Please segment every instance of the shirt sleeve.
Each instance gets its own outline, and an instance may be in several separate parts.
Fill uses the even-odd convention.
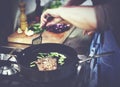
[[[97,28],[101,30],[109,29],[107,28],[110,27],[119,28],[120,26],[120,0],[112,0],[114,1],[103,3],[105,4],[100,5],[96,5],[95,8],[97,20]]]
[[[118,44],[120,48],[120,38],[119,40],[120,35],[119,37],[120,31],[120,0],[113,0],[113,1],[105,3],[101,5],[96,5],[95,8],[97,20],[97,30],[101,32],[102,32],[108,29],[111,29],[115,38],[117,43],[118,43]]]

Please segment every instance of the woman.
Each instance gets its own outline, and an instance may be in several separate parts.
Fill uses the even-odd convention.
[[[119,37],[120,29],[120,9],[119,11],[120,5],[120,0],[99,0],[96,2],[92,2],[96,4],[95,6],[76,6],[62,7],[54,9],[49,9],[44,12],[41,17],[41,25],[42,27],[45,23],[47,27],[48,26],[55,24],[61,21],[62,20],[64,20],[72,24],[77,27],[86,31],[88,35],[94,32],[94,35],[91,43],[90,52],[90,56],[92,56],[95,54],[97,54],[105,52],[110,52],[112,51],[111,55],[102,57],[99,58],[91,61],[91,66],[90,83],[88,87],[120,87],[120,64],[120,41]],[[49,14],[55,18],[53,20],[49,22],[43,17],[48,14]],[[95,1],[97,0],[92,0]]]

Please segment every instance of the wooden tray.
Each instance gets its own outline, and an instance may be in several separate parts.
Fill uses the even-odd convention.
[[[72,27],[71,29],[65,32],[57,34],[52,32],[47,31],[43,32],[42,37],[43,38],[42,43],[63,43],[66,39],[71,33],[74,29],[76,27]],[[16,32],[15,32],[8,37],[8,42],[17,43],[28,44],[32,44],[32,40],[37,37],[39,36],[39,34],[31,35],[33,36],[28,36],[23,33],[19,34]]]

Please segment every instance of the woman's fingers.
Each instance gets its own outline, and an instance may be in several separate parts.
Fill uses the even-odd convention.
[[[41,21],[40,21],[41,24],[40,25],[43,26],[44,24],[47,23],[47,27],[48,25],[54,24],[61,20],[57,12],[57,9],[48,9],[42,13],[42,15],[41,15]],[[52,21],[49,22],[47,20],[46,17],[45,17],[46,15],[51,15],[54,19]],[[47,22],[48,22],[48,23]]]
[[[44,26],[47,21],[44,17],[44,13],[43,15],[42,13],[40,23],[40,27]]]
[[[50,26],[61,22],[63,19],[59,17],[57,17],[52,20],[53,21],[48,22],[46,26]]]
[[[83,33],[83,35],[87,35],[86,34],[89,36],[91,35],[96,31],[88,31],[84,30]]]
[[[88,32],[88,34],[89,36],[93,34],[95,31],[92,31]]]

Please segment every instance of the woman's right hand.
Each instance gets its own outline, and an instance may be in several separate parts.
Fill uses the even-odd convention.
[[[41,25],[40,23],[41,27],[45,25],[46,26],[48,26],[56,24],[62,21],[63,19],[60,17],[59,12],[59,8],[54,8],[56,9],[47,9],[46,12],[45,10],[41,16],[41,23],[40,21]],[[53,17],[53,19],[49,21],[50,20],[46,19],[46,16],[49,15]]]

